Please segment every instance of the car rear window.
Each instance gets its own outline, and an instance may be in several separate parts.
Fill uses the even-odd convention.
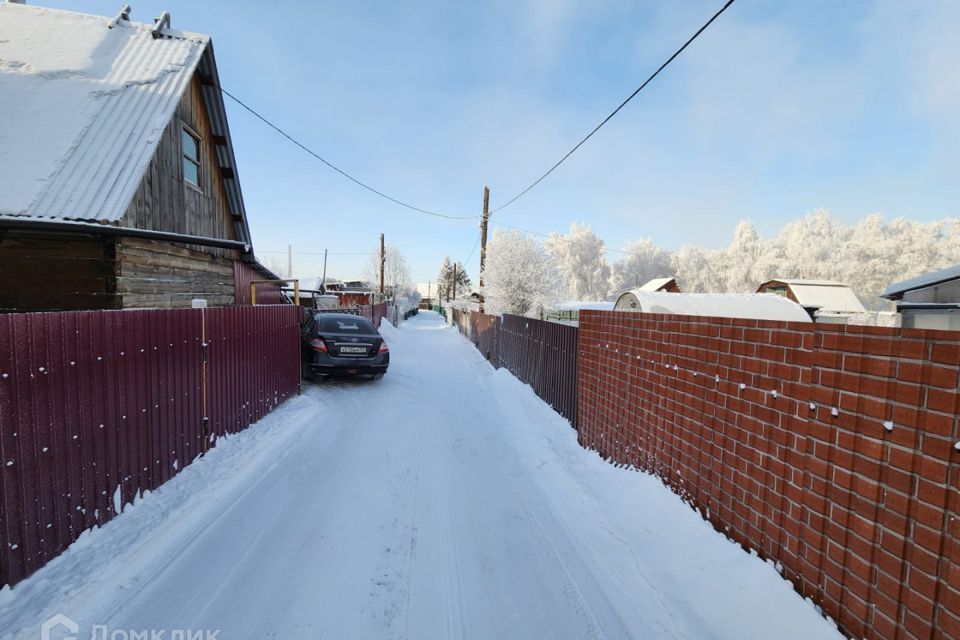
[[[377,334],[376,330],[370,321],[360,317],[343,318],[323,317],[318,317],[318,331],[323,332],[346,333],[371,334]]]

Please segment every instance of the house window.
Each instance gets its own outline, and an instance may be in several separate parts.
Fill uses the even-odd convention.
[[[190,184],[198,188],[200,187],[200,139],[185,127],[182,131],[182,153],[183,175],[185,181]]]

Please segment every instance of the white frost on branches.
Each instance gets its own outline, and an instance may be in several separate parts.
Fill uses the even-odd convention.
[[[648,239],[627,242],[623,250],[631,254],[614,263],[612,267],[611,286],[613,294],[618,294],[626,290],[641,286],[653,278],[664,277],[673,277],[674,271],[670,253],[661,248]]]
[[[536,313],[539,307],[548,308],[564,290],[574,300],[604,300],[658,277],[675,276],[683,291],[709,293],[751,293],[763,282],[777,278],[832,280],[848,284],[868,309],[881,310],[891,306],[878,295],[891,283],[960,263],[960,219],[952,218],[931,222],[917,222],[899,218],[887,222],[882,215],[872,215],[851,226],[832,218],[826,210],[816,210],[785,226],[775,238],[763,239],[750,221],[741,221],[734,230],[732,240],[726,249],[712,250],[687,245],[672,254],[647,239],[627,242],[623,249],[626,254],[611,265],[604,259],[605,243],[588,225],[572,224],[569,235],[552,234],[544,246],[519,232],[498,232],[500,256],[492,257],[497,241],[492,242],[487,270],[497,273],[496,295],[491,296],[492,282],[486,287],[489,309],[524,309],[509,313]],[[550,280],[555,276],[561,281],[557,291],[551,290]],[[508,283],[517,283],[514,292]],[[490,301],[498,298],[496,308]]]
[[[385,246],[384,281],[385,292],[394,297],[398,298],[413,293],[415,289],[408,264],[404,256],[396,245]],[[369,256],[364,272],[365,279],[372,283],[375,289],[379,289],[380,277],[380,259],[379,250]]]
[[[488,246],[485,270],[483,275],[485,304],[487,313],[506,313],[518,315],[539,315],[544,311],[553,307],[560,298],[563,288],[563,280],[555,258],[538,240],[520,231],[496,230]]]
[[[695,247],[684,247],[674,255],[675,273],[684,292],[749,292],[765,281],[776,278],[791,278],[841,281],[851,287],[868,308],[881,309],[889,305],[877,296],[891,283],[955,264],[960,263],[960,220],[952,219],[923,223],[898,218],[886,223],[882,215],[872,215],[849,227],[832,218],[827,211],[817,210],[785,226],[777,237],[765,241],[748,220],[738,223],[732,243],[726,250],[705,251]]]
[[[610,285],[610,268],[604,259],[605,243],[592,229],[589,225],[573,223],[567,236],[554,232],[545,243],[547,248],[556,259],[565,283],[568,296],[575,300],[604,300],[608,296]]]

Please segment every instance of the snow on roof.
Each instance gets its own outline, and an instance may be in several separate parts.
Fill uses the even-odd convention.
[[[616,304],[615,310],[699,316],[810,322],[810,317],[802,306],[782,296],[774,294],[723,294],[654,292],[631,290],[622,294]]]
[[[675,279],[671,277],[663,277],[661,278],[653,278],[640,287],[639,288],[640,291],[657,291]]]
[[[556,308],[559,310],[568,311],[591,310],[604,310],[608,311],[614,309],[614,302],[602,301],[567,301],[556,304]]]
[[[862,303],[853,291],[847,286],[839,282],[825,281],[778,279],[774,281],[787,284],[799,304],[807,308],[815,308],[825,312],[852,313],[861,313],[867,311]]]
[[[917,277],[892,284],[880,295],[885,298],[892,299],[899,299],[905,292],[924,288],[960,278],[960,264],[947,268],[925,274]]]
[[[209,36],[169,30],[156,39],[151,32],[153,26],[120,20],[115,23],[108,18],[17,4],[0,3],[0,110],[5,126],[0,127],[0,175],[4,176],[4,188],[0,194],[0,214],[58,219],[118,221],[128,207],[165,129],[209,41]]]
[[[775,278],[772,281],[793,285],[808,286],[846,286],[845,284],[836,281],[820,280],[796,279]]]

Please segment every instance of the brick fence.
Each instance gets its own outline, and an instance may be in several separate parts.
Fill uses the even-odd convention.
[[[870,638],[960,638],[960,520],[960,451],[956,451],[960,332],[949,332],[585,311],[581,313],[578,352],[578,414],[580,442],[612,460],[652,472],[702,512],[716,528],[782,566],[784,576],[851,634]]]

